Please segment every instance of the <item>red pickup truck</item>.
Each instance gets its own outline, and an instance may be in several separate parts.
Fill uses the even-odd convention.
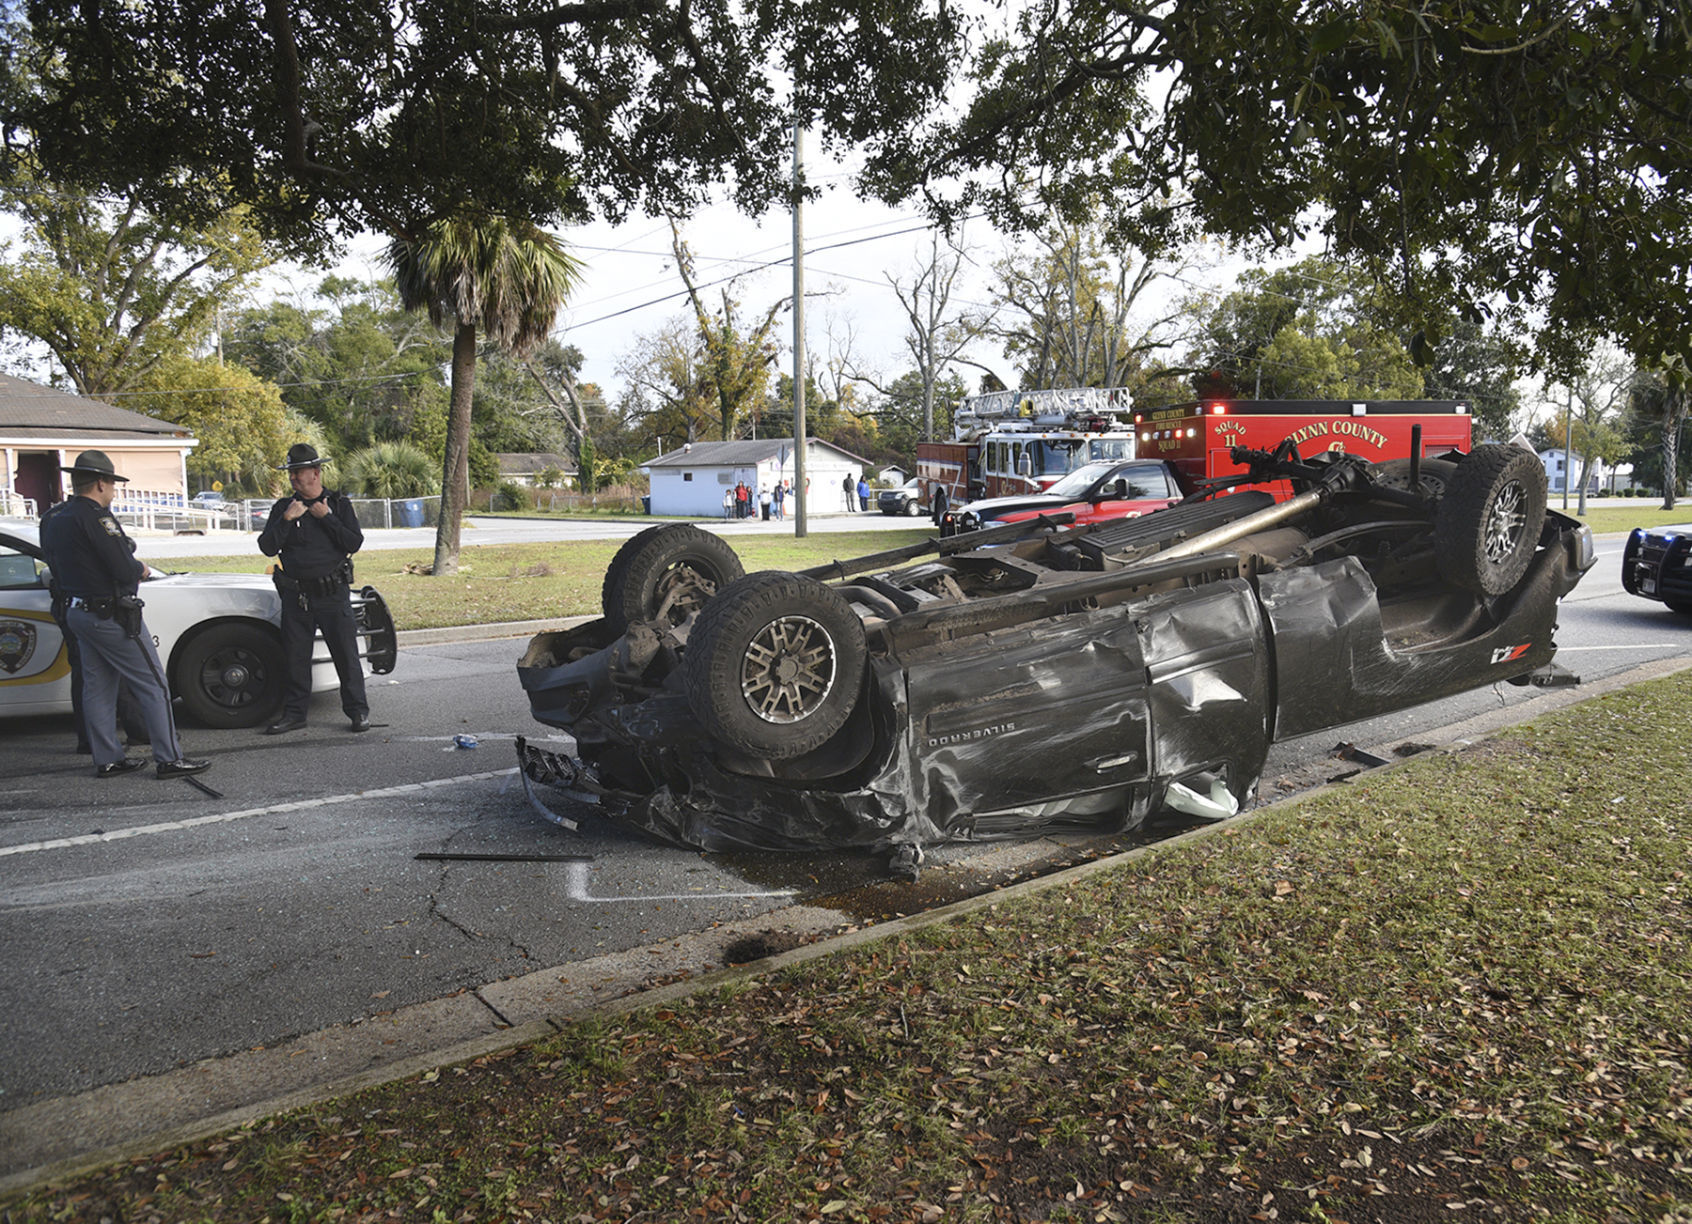
[[[1178,471],[1161,459],[1089,463],[1063,477],[1043,493],[984,499],[943,515],[939,525],[943,536],[997,524],[1029,520],[1041,514],[1072,513],[1077,524],[1131,517],[1177,504],[1186,494],[1179,481]]]

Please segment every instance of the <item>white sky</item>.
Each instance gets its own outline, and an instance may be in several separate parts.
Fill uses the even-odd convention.
[[[911,367],[902,343],[908,326],[887,276],[909,283],[919,265],[929,258],[930,226],[917,208],[893,209],[856,199],[844,172],[822,179],[823,194],[804,210],[806,335],[813,366],[826,358],[831,322],[854,332],[853,356],[860,367],[890,380]],[[668,221],[636,215],[618,226],[603,222],[557,231],[587,266],[585,280],[559,318],[559,338],[584,353],[583,380],[598,383],[613,404],[622,386],[615,367],[640,341],[672,319],[691,316],[683,285],[675,269]],[[723,282],[730,277],[739,321],[749,324],[793,292],[793,220],[787,210],[749,219],[727,203],[707,207],[682,225],[682,233],[695,259],[695,274],[708,306],[719,308]],[[987,267],[1004,250],[1004,241],[981,222],[965,231],[975,265],[960,275],[952,297],[951,313],[986,305]],[[388,275],[379,258],[381,241],[359,242],[337,272],[360,279]],[[792,374],[792,318],[783,310],[774,329],[782,350],[780,372]],[[995,345],[984,345],[971,357],[1011,375]],[[322,274],[299,272],[287,278],[295,290],[307,290]],[[971,381],[976,372],[959,369]]]

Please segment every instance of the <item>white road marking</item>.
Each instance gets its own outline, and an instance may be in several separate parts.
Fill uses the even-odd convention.
[[[1679,642],[1667,642],[1663,643],[1632,643],[1624,645],[1598,645],[1558,647],[1557,654],[1582,652],[1601,651],[1664,649],[1675,649],[1684,647],[1687,643]]]
[[[644,902],[667,902],[705,900],[779,898],[797,895],[798,890],[790,889],[771,891],[677,894],[603,897],[590,895],[587,889],[589,864],[573,862],[566,864],[566,896],[571,900],[586,903]]]
[[[0,857],[54,850],[185,830],[261,816],[310,810],[356,800],[397,797],[459,784],[505,777],[518,772],[514,767],[499,770],[363,791],[197,817],[99,833],[0,847]]]

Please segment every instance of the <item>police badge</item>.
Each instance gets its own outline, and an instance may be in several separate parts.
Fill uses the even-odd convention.
[[[9,674],[16,674],[32,657],[37,643],[37,632],[34,626],[24,621],[6,620],[0,622],[0,669]]]

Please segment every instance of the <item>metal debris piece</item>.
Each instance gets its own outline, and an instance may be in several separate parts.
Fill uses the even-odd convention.
[[[1370,769],[1388,764],[1387,760],[1367,752],[1348,742],[1342,742],[1336,746],[1331,755],[1336,758],[1354,762]]]

